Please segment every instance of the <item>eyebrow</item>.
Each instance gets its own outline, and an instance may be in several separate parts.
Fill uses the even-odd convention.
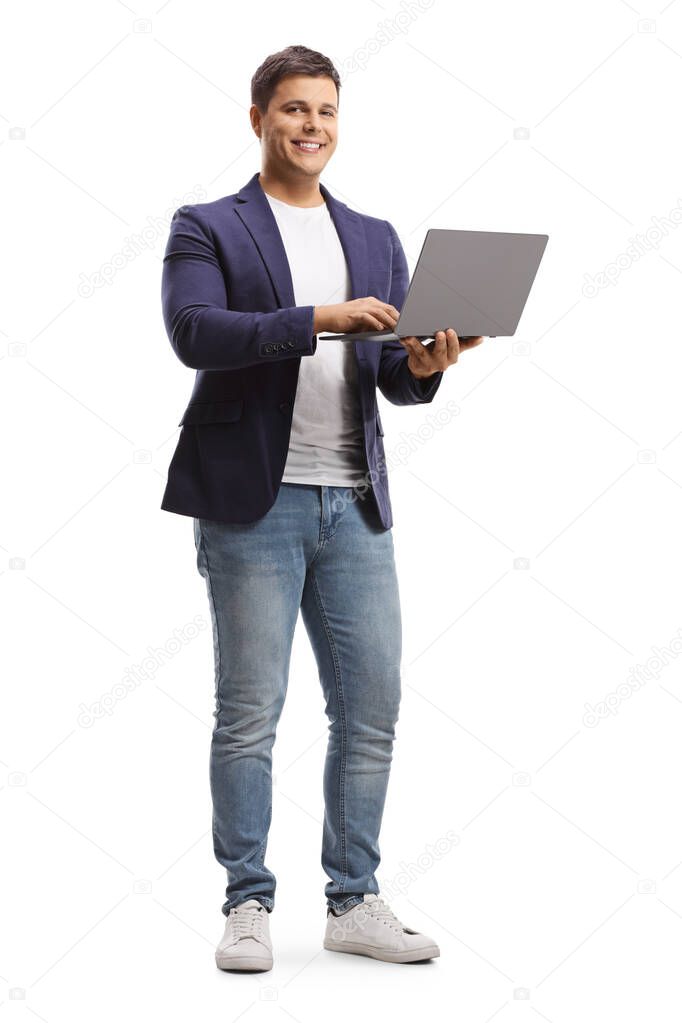
[[[308,106],[307,101],[300,99],[292,99],[281,105],[284,107],[293,104],[299,104],[304,106]],[[324,103],[319,106],[322,107],[327,107],[333,109],[334,111],[338,110],[336,106],[330,103]]]

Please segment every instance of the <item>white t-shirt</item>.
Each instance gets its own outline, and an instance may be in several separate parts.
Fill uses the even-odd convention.
[[[357,369],[352,343],[324,340],[325,333],[319,333],[315,355],[301,357],[287,460],[282,481],[343,486],[352,486],[363,479],[367,471]],[[264,192],[274,214],[284,245],[291,273],[296,305],[327,305],[348,301],[350,297],[350,280],[344,253],[326,202],[311,208],[293,206]]]

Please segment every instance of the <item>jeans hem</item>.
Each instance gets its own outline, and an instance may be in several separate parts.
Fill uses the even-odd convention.
[[[251,898],[255,898],[265,907],[268,912],[272,912],[274,906],[274,902],[271,898],[265,897],[245,895],[245,897],[234,903],[229,905],[228,907],[222,906],[222,914],[227,917],[232,909],[236,908],[241,904]]]
[[[364,901],[364,895],[354,895],[341,902],[335,902],[327,899],[327,908],[337,910],[344,911]]]

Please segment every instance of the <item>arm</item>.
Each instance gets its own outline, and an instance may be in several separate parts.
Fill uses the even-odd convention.
[[[173,215],[162,270],[162,312],[167,333],[175,353],[184,365],[197,370],[219,370],[234,369],[316,353],[317,341],[313,327],[314,309],[312,305],[279,309],[271,313],[228,311],[225,282],[218,262],[210,231],[194,206],[181,206]]]
[[[401,405],[427,403],[433,400],[442,379],[443,372],[439,371],[424,379],[415,378],[407,366],[408,352],[398,341],[383,341],[377,381],[382,394],[393,404]],[[401,310],[408,289],[409,273],[406,259],[401,243],[393,226],[386,220],[392,247],[392,267],[390,296],[388,302]]]

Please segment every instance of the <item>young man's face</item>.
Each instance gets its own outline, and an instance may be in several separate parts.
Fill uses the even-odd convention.
[[[336,148],[338,121],[338,100],[336,86],[333,80],[328,76],[290,75],[280,80],[270,100],[267,111],[262,117],[254,104],[250,111],[252,126],[261,139],[263,165],[269,172],[285,178],[296,176],[319,176]],[[318,147],[306,149],[295,144],[306,141],[319,143]]]

